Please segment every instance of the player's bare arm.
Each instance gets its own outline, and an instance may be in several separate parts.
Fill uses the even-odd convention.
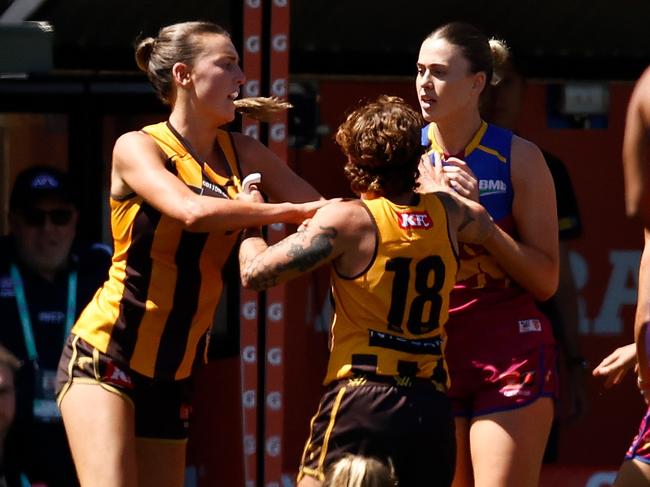
[[[541,152],[535,145],[514,135],[512,146],[511,174],[514,191],[513,215],[519,237],[517,241],[497,226],[483,245],[497,260],[500,266],[516,281],[541,301],[549,298],[556,292],[559,276],[559,250],[556,205],[554,186],[550,172]]]
[[[241,279],[243,286],[257,290],[263,290],[289,280],[339,258],[349,250],[358,248],[358,241],[364,237],[362,232],[358,231],[367,216],[364,210],[349,201],[330,204],[318,211],[314,217],[293,234],[269,247],[261,237],[245,238],[241,245],[239,254]]]
[[[481,244],[486,240],[494,229],[495,225],[485,208],[478,203],[466,198],[446,192],[436,192],[436,195],[440,198],[446,209],[450,225],[451,230],[456,232],[460,241],[472,243]]]
[[[628,216],[639,217],[645,226],[650,225],[650,192],[648,188],[648,166],[650,162],[650,68],[647,68],[636,84],[628,105],[623,143],[623,164],[625,180],[625,189],[626,209]]]
[[[336,229],[330,226],[319,226],[315,228],[313,222],[309,222],[305,227],[275,245],[268,247],[265,241],[259,237],[248,238],[243,241],[239,252],[241,276],[244,287],[260,291],[276,285],[285,280],[308,271],[330,260],[338,233]]]

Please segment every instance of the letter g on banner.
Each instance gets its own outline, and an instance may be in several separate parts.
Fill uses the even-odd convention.
[[[281,97],[285,97],[287,92],[286,85],[286,80],[282,78],[280,78],[275,80],[272,84],[271,91],[274,96]]]
[[[287,50],[288,44],[288,38],[286,34],[278,34],[272,37],[272,46],[275,51],[279,52],[283,52]]]
[[[286,137],[286,125],[283,123],[276,123],[270,126],[270,133],[271,139],[275,142],[283,142]]]
[[[257,315],[257,303],[254,301],[246,301],[242,306],[242,317],[247,320],[252,320],[256,319]]]
[[[255,139],[259,139],[259,129],[257,125],[247,125],[244,130],[244,134]]]
[[[266,400],[266,404],[268,408],[274,411],[277,411],[281,410],[282,404],[282,394],[278,391],[273,391],[268,394]]]
[[[244,92],[247,97],[255,97],[260,95],[260,84],[259,80],[255,79],[251,79],[245,83],[244,88]]]
[[[248,391],[244,391],[242,398],[243,407],[246,409],[252,409],[255,407],[256,403],[256,391],[254,390],[246,390]]]
[[[267,315],[268,319],[276,322],[282,320],[284,316],[283,307],[282,303],[277,302],[271,304],[268,306]]]
[[[246,51],[254,54],[259,52],[261,43],[260,41],[260,37],[256,35],[252,35],[248,37],[247,37],[245,41],[245,45]]]
[[[281,441],[279,436],[272,436],[267,439],[266,444],[266,451],[268,455],[272,457],[276,457],[280,454],[281,448]]]
[[[242,355],[242,360],[246,363],[250,364],[256,362],[256,348],[257,347],[250,345],[243,348],[241,353]]]
[[[281,365],[282,361],[282,349],[278,347],[277,347],[270,349],[267,353],[267,359],[270,365],[277,366]]]

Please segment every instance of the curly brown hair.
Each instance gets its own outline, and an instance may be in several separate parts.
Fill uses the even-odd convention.
[[[423,122],[421,115],[412,108],[400,97],[383,95],[376,100],[353,111],[339,127],[335,139],[348,159],[344,169],[346,175],[350,181],[351,188],[356,194],[371,193],[377,196],[393,196],[413,191],[417,188],[418,168],[419,160],[425,149],[421,144],[421,129]]]

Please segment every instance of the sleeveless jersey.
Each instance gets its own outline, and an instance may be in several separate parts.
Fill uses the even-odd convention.
[[[460,267],[457,282],[451,294],[450,305],[448,363],[452,371],[467,367],[466,361],[501,359],[509,358],[514,351],[523,351],[553,343],[552,329],[546,317],[539,311],[531,294],[508,276],[495,260],[481,245],[459,243]],[[511,179],[511,150],[513,134],[508,130],[482,122],[480,129],[459,157],[467,163],[478,179],[480,201],[498,225],[513,238],[517,238],[512,208],[514,194]],[[423,142],[428,148],[428,153],[433,163],[436,152],[442,154],[442,149],[435,139],[432,123],[423,128]]]
[[[513,132],[482,121],[481,127],[460,156],[468,165],[477,177],[479,186],[479,200],[494,220],[505,231],[514,237],[515,227],[512,213],[513,191],[510,174],[510,159]],[[473,306],[479,300],[492,302],[509,299],[522,291],[519,287],[502,269],[493,257],[480,245],[461,243],[459,248],[461,261],[457,283],[453,292],[451,306],[452,312]],[[444,153],[434,137],[434,124],[429,124],[422,129],[422,142],[428,149],[428,154],[433,164],[436,153]]]
[[[162,214],[135,193],[120,199],[111,198],[111,224],[115,248],[109,278],[80,316],[72,332],[117,362],[145,376],[167,380],[178,380],[189,376],[198,350],[206,345],[206,333],[211,324],[222,290],[221,270],[238,236],[237,232],[219,233],[198,233],[185,230],[180,222]],[[197,194],[232,199],[241,190],[239,165],[230,134],[222,129],[216,133],[216,143],[229,167],[230,176],[219,175],[207,165],[198,161],[171,126],[163,122],[143,128],[156,142],[167,157],[166,167]]]
[[[366,270],[353,278],[346,278],[334,271],[331,275],[335,314],[331,330],[331,352],[325,384],[358,373],[369,373],[391,376],[420,377],[430,379],[441,389],[447,389],[448,379],[444,357],[445,336],[444,325],[448,317],[449,296],[458,267],[457,256],[450,239],[446,212],[441,201],[433,194],[420,195],[418,204],[413,206],[397,205],[383,198],[362,201],[375,223],[377,235],[375,255]]]

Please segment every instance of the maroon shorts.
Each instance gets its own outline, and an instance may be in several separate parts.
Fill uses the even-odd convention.
[[[557,397],[556,351],[554,345],[545,345],[518,356],[501,361],[473,360],[471,366],[461,370],[450,370],[451,384],[449,394],[455,416],[470,418],[496,412],[511,410],[528,405],[540,397]]]
[[[646,413],[641,422],[638,434],[635,437],[625,456],[625,460],[637,460],[650,465],[650,407]]]
[[[312,420],[310,436],[306,445],[300,467],[299,480],[306,474],[323,481],[327,467],[346,454],[357,454],[374,458],[393,465],[400,487],[448,487],[452,483],[455,461],[455,440],[454,425],[449,402],[445,394],[437,390],[433,383],[427,380],[384,376],[360,376],[348,380],[344,379],[331,384],[321,400],[318,411]]]
[[[95,384],[122,397],[134,406],[136,437],[143,438],[169,440],[186,440],[188,436],[191,389],[189,379],[177,381],[160,381],[139,374],[122,365],[118,365],[109,357],[76,336],[70,335],[66,342],[59,365],[56,378],[57,392],[57,402],[60,404],[69,387],[74,384]]]

